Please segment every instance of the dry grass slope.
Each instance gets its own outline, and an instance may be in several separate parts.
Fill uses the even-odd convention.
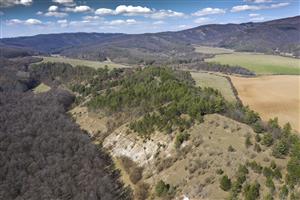
[[[90,67],[97,69],[98,68],[104,68],[106,65],[109,69],[116,68],[123,68],[130,67],[124,65],[115,63],[110,61],[106,61],[102,62],[86,60],[69,58],[63,57],[42,57],[43,59],[42,63],[43,62],[59,62],[71,64],[73,66],[82,65]]]
[[[235,50],[223,48],[214,47],[204,46],[194,46],[196,52],[202,53],[205,54],[224,54],[233,53],[234,51]]]

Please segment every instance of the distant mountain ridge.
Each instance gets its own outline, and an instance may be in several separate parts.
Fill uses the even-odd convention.
[[[0,41],[0,47],[16,47],[43,53],[57,53],[71,57],[84,58],[94,60],[102,60],[108,57],[126,62],[125,56],[137,58],[142,57],[164,59],[175,54],[185,56],[194,50],[191,44],[212,46],[230,48],[240,51],[250,51],[268,53],[287,53],[299,57],[300,55],[300,16],[296,16],[287,18],[258,23],[226,24],[214,24],[201,26],[181,31],[173,32],[148,33],[142,34],[82,33],[43,34],[29,37],[5,38]]]

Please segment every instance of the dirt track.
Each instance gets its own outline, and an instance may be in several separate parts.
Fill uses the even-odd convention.
[[[244,105],[248,105],[254,110],[260,113],[261,117],[265,120],[276,117],[277,116],[281,125],[287,122],[290,122],[293,128],[300,132],[300,76],[284,75],[277,75],[275,76],[263,76],[252,78],[235,77],[233,76],[231,77],[232,81],[238,92],[239,96],[242,101]]]

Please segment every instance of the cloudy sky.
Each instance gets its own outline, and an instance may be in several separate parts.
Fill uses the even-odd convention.
[[[137,1],[129,0],[85,0],[81,1],[77,0],[0,0],[1,34],[1,38],[6,37],[11,37],[33,35],[44,33],[77,32],[109,32],[138,33],[180,30],[207,24],[215,23],[220,24],[229,23],[258,22],[299,15],[299,0],[141,0]]]

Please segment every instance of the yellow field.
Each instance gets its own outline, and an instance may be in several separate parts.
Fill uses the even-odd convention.
[[[214,47],[204,46],[194,46],[196,52],[202,53],[205,54],[220,54],[233,53],[234,51],[234,50],[223,48]]]
[[[98,68],[103,68],[106,66],[111,69],[114,68],[123,68],[130,67],[124,65],[115,63],[110,61],[105,61],[103,62],[86,60],[69,58],[57,56],[58,57],[40,57],[44,59],[43,60],[42,62],[59,62],[71,64],[73,66],[83,65],[97,69]]]
[[[253,78],[233,77],[232,75],[231,79],[234,85],[238,92],[240,98],[245,105],[249,105],[252,109],[260,113],[261,117],[265,120],[276,117],[277,116],[281,125],[285,123],[290,122],[293,128],[300,132],[300,76],[282,75],[276,76],[262,76]]]
[[[231,102],[235,102],[236,100],[235,96],[232,90],[231,86],[229,82],[226,78],[219,75],[211,74],[212,73],[198,72],[191,72],[191,74],[193,78],[196,82],[196,85],[202,87],[211,87],[215,89],[219,90],[226,100],[230,101]]]

